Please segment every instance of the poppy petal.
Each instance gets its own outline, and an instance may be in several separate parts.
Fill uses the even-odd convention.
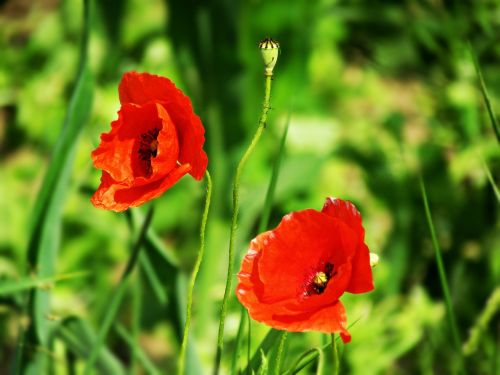
[[[278,227],[272,231],[270,235],[263,239],[261,246],[266,248],[259,263],[259,272],[261,281],[269,286],[264,292],[262,298],[273,302],[303,295],[305,290],[305,283],[328,262],[338,267],[346,262],[354,252],[357,240],[356,236],[346,225],[339,221],[312,209],[292,213],[284,217]]]
[[[358,234],[360,241],[355,254],[352,260],[352,279],[346,291],[353,293],[363,293],[368,292],[374,289],[373,277],[369,259],[369,250],[364,242],[365,232],[362,223],[361,215],[355,206],[351,202],[336,198],[328,197],[323,207],[322,212],[332,217],[338,218],[347,224]]]
[[[120,100],[122,104],[131,103],[138,105],[143,105],[151,101],[161,102],[166,109],[175,125],[179,139],[180,149],[179,160],[181,164],[189,163],[192,167],[190,173],[196,180],[201,180],[205,173],[208,162],[207,154],[203,151],[204,137],[204,129],[200,119],[193,111],[190,99],[167,78],[145,73],[129,72],[124,74],[119,87]]]
[[[310,209],[287,214],[275,229],[261,234],[251,241],[249,250],[243,259],[241,269],[238,275],[239,284],[236,289],[237,297],[246,308],[253,319],[277,329],[284,329],[290,331],[316,331],[328,333],[339,333],[344,342],[349,342],[351,337],[346,328],[346,316],[345,309],[339,299],[345,291],[360,293],[374,289],[369,259],[369,252],[364,240],[364,230],[361,223],[361,216],[352,203],[331,198],[327,202],[322,212]]]
[[[161,195],[179,180],[183,176],[190,171],[191,166],[187,163],[174,169],[166,176],[162,178],[146,184],[130,186],[126,184],[114,181],[108,173],[104,171],[101,178],[101,184],[91,199],[92,203],[97,207],[120,212],[132,207],[140,206],[146,202]]]
[[[361,240],[364,240],[364,235],[365,231],[362,225],[362,220],[361,215],[355,206],[350,201],[346,201],[338,198],[328,197],[321,211],[329,216],[337,218],[345,223],[360,236]]]
[[[275,314],[268,320],[262,322],[278,329],[286,329],[287,331],[296,332],[315,331],[325,333],[340,333],[344,342],[350,342],[350,335],[346,328],[347,322],[347,318],[345,309],[343,305],[339,300],[333,304],[311,312],[307,311],[296,315],[285,315]]]
[[[350,293],[357,294],[369,292],[374,289],[374,285],[372,271],[370,264],[370,259],[369,250],[365,243],[361,243],[358,247],[355,255],[352,260],[352,275],[351,280],[348,287],[347,287],[346,291]]]
[[[144,177],[144,171],[140,168],[138,151],[141,135],[145,134],[152,129],[159,129],[158,139],[158,151],[156,157],[151,159],[153,170],[153,179],[159,174],[167,175],[176,165],[179,153],[179,148],[176,130],[167,112],[160,104],[150,103],[141,107],[129,104],[123,105],[119,112],[119,119],[113,122],[111,131],[101,135],[101,142],[97,149],[92,152],[92,156],[95,167],[108,172],[113,180],[121,182],[129,182],[138,177]]]

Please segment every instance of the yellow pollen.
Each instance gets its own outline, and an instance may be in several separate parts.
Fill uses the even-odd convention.
[[[318,272],[314,277],[313,281],[315,285],[319,286],[323,286],[328,282],[328,278],[326,274],[323,272]]]

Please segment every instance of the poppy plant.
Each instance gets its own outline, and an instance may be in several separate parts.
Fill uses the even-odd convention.
[[[123,75],[119,88],[121,108],[118,113],[118,119],[112,122],[110,132],[102,134],[99,146],[92,153],[93,165],[102,171],[101,184],[90,200],[96,207],[122,212],[130,207],[138,206],[161,195],[187,173],[191,174],[196,180],[201,180],[205,173],[208,160],[203,148],[204,140],[204,128],[198,116],[194,114],[190,100],[169,79],[146,73],[128,72]]]
[[[364,232],[359,211],[351,202],[333,198],[328,198],[322,210],[307,209],[286,215],[276,229],[262,233],[252,240],[248,251],[242,262],[241,269],[238,275],[239,283],[236,289],[237,297],[246,308],[253,319],[275,328],[291,331],[317,331],[325,333],[340,333],[343,342],[350,342],[350,335],[346,328],[346,311],[339,299],[344,292],[363,293],[374,290],[369,251],[364,241]]]

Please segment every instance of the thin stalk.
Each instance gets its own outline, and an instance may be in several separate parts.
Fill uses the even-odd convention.
[[[338,375],[339,373],[340,366],[340,362],[337,344],[335,337],[335,334],[331,334],[331,341],[333,356],[333,375]]]
[[[205,251],[205,237],[207,220],[211,201],[212,189],[212,181],[209,173],[207,169],[206,174],[207,186],[205,204],[200,229],[200,246],[197,259],[194,266],[188,287],[188,291],[186,313],[186,318],[178,365],[178,369],[177,373],[180,375],[184,374],[186,350],[187,346],[192,310],[193,291],[197,277]]]
[[[124,295],[129,277],[133,270],[137,261],[140,250],[142,247],[145,237],[153,216],[153,205],[151,205],[145,219],[136,242],[133,247],[131,255],[118,285],[113,294],[109,303],[109,307],[106,312],[99,331],[95,344],[92,348],[87,361],[84,372],[84,375],[89,375],[96,360],[99,352],[103,344],[107,334],[116,316],[120,304]]]
[[[288,113],[284,130],[281,137],[279,149],[276,155],[271,175],[261,216],[258,229],[258,233],[261,233],[268,228],[269,220],[275,192],[278,179],[287,136],[291,118],[292,110],[290,109]],[[247,312],[245,308],[242,306],[240,315],[240,319],[234,354],[233,355],[233,365],[236,361],[238,354],[238,350],[242,340],[242,336],[244,329],[245,320]],[[247,366],[250,361],[250,345],[251,337],[248,336],[248,357]],[[249,320],[248,325],[250,330],[251,321]],[[231,373],[235,373],[234,366]]]
[[[460,365],[463,372],[463,361],[460,342],[461,342],[453,309],[444,265],[433,222],[430,210],[426,191],[423,178],[420,174],[419,179],[420,185],[425,211],[427,221],[431,235],[433,246],[435,250],[435,254],[441,286],[443,293],[448,317],[448,321],[452,335],[453,343],[455,347],[456,353],[460,361]]]
[[[265,93],[262,111],[259,121],[257,130],[246,151],[240,161],[237,167],[233,184],[233,189],[232,198],[233,208],[231,224],[228,260],[228,266],[225,290],[221,308],[217,344],[216,355],[214,369],[214,374],[218,374],[222,355],[224,332],[224,327],[227,310],[227,305],[232,285],[234,262],[234,249],[239,209],[239,190],[241,174],[245,165],[256,146],[265,128],[267,119],[268,112],[270,108],[270,98],[271,92],[272,76],[267,75],[265,83]]]

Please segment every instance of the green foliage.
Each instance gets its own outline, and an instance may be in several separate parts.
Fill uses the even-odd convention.
[[[36,373],[40,364],[56,374],[82,371],[124,268],[144,217],[140,209],[123,216],[94,209],[88,199],[99,183],[99,172],[93,169],[89,155],[99,142],[99,134],[108,130],[119,106],[117,86],[122,73],[134,69],[168,76],[189,95],[206,128],[206,141],[214,187],[205,254],[194,291],[192,327],[187,354],[187,373],[211,372],[215,351],[216,329],[225,280],[231,204],[230,190],[235,167],[254,132],[262,102],[264,82],[257,42],[268,35],[280,42],[282,51],[275,72],[269,121],[260,142],[241,177],[240,210],[235,258],[237,263],[258,231],[274,227],[288,211],[321,207],[327,195],[352,200],[363,214],[367,245],[382,258],[374,271],[376,290],[368,295],[343,295],[353,340],[343,348],[339,373],[366,374],[452,373],[457,353],[449,334],[442,290],[418,182],[420,172],[423,176],[459,334],[465,341],[472,326],[474,350],[468,349],[464,367],[470,374],[492,374],[498,363],[497,311],[487,303],[500,280],[500,244],[497,189],[500,172],[500,151],[495,133],[498,117],[500,80],[498,34],[499,0],[448,2],[424,1],[371,1],[305,0],[188,2],[160,0],[91,1],[93,17],[85,28],[82,0],[34,2],[7,0],[0,7],[0,286],[0,374],[14,371],[16,346],[30,316],[34,318],[25,342],[34,357],[24,373]],[[100,372],[175,373],[184,322],[186,279],[196,261],[204,194],[203,185],[185,178],[155,202],[156,211],[138,260],[138,289],[128,288],[95,361]],[[281,351],[281,371],[309,373],[329,369],[331,350],[317,333],[289,333]],[[222,370],[247,368],[247,327],[238,330],[242,310],[232,291],[229,299]],[[252,322],[249,371],[273,373],[282,333]],[[271,202],[265,199],[274,163],[281,158],[280,165]],[[81,55],[81,34],[89,31],[88,55]],[[58,282],[56,278],[77,272],[88,274]],[[47,281],[56,281],[48,290],[38,287]],[[277,151],[288,128],[282,152]],[[268,213],[268,225],[258,226]]]

